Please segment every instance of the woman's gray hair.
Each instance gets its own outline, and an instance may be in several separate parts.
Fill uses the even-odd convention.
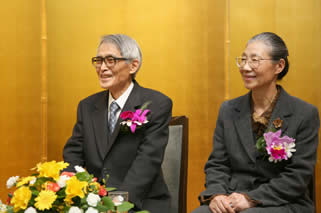
[[[105,35],[102,37],[99,45],[98,48],[104,43],[110,43],[114,45],[118,48],[120,52],[122,57],[127,58],[131,61],[131,60],[136,59],[139,61],[139,65],[137,71],[132,76],[133,80],[134,79],[141,66],[142,62],[142,57],[141,50],[139,46],[135,40],[128,36],[123,34],[111,34],[109,35]]]
[[[248,44],[255,41],[261,41],[265,43],[268,46],[272,48],[270,55],[274,61],[279,61],[280,59],[284,59],[285,61],[285,66],[282,72],[278,74],[278,79],[281,80],[287,73],[289,69],[289,65],[288,58],[287,58],[289,55],[287,47],[284,41],[279,36],[274,33],[270,32],[263,32],[251,38],[248,42]]]

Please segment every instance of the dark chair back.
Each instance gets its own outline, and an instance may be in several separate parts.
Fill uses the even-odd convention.
[[[169,139],[168,144],[166,148],[164,159],[162,166],[164,177],[171,195],[171,208],[169,213],[186,213],[187,176],[188,160],[188,118],[184,116],[177,116],[172,118],[169,128]]]

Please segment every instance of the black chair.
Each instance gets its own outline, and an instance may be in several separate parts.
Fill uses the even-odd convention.
[[[164,159],[162,166],[165,180],[169,189],[171,196],[171,208],[169,213],[186,213],[186,205],[187,183],[188,154],[188,118],[184,116],[177,116],[172,118],[169,128],[169,139],[168,144],[166,148]]]

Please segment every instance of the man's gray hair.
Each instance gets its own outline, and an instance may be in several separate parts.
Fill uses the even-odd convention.
[[[98,48],[104,43],[109,43],[113,44],[118,48],[120,52],[122,57],[127,58],[131,61],[131,60],[136,59],[139,61],[139,65],[137,70],[133,76],[131,77],[134,79],[141,66],[142,62],[142,57],[141,50],[139,46],[135,40],[128,36],[123,34],[111,34],[109,35],[105,35],[102,37],[99,45]]]

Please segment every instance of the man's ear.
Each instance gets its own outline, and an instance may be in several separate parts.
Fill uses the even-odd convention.
[[[138,59],[133,59],[129,65],[130,69],[130,74],[132,75],[136,73],[139,67],[139,63]]]
[[[275,75],[276,74],[278,74],[282,72],[285,67],[285,61],[282,57],[276,65]]]

